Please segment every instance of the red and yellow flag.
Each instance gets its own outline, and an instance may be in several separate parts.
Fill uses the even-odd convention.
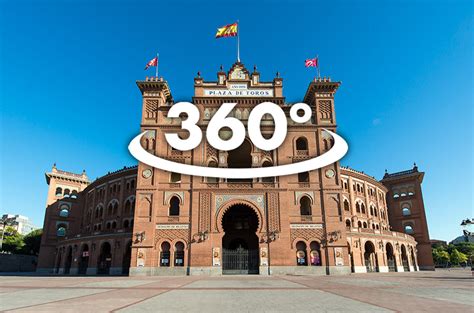
[[[238,30],[238,22],[231,24],[218,28],[217,32],[215,36],[216,40],[217,38],[228,37],[233,37],[237,36]]]

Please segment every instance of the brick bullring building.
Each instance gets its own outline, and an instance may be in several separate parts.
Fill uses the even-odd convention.
[[[250,179],[221,179],[182,175],[157,169],[144,164],[110,173],[90,183],[85,173],[76,174],[59,170],[55,167],[46,176],[49,189],[38,271],[46,273],[71,274],[189,275],[254,274],[343,274],[353,272],[415,271],[419,269],[433,269],[429,239],[421,188],[423,174],[414,166],[411,170],[385,175],[381,181],[358,171],[340,166],[338,162],[321,169],[287,176]],[[322,128],[336,131],[334,96],[340,84],[327,78],[317,79],[310,83],[303,99],[313,110],[312,120],[298,125],[288,118],[288,134],[283,144],[274,151],[261,151],[247,139],[239,148],[228,152],[216,150],[204,140],[192,151],[176,151],[166,143],[164,132],[180,132],[180,120],[167,118],[167,112],[174,103],[167,81],[153,77],[137,83],[142,95],[141,131],[149,131],[142,139],[142,147],[150,153],[176,162],[213,167],[247,168],[273,166],[298,162],[321,155],[332,147],[332,139]],[[219,70],[216,81],[206,81],[198,74],[194,81],[194,96],[191,102],[199,109],[201,118],[198,124],[204,132],[210,119],[223,102],[238,103],[231,114],[246,124],[251,109],[261,102],[270,101],[280,106],[288,116],[290,106],[283,95],[283,79],[277,74],[273,81],[263,82],[256,68],[251,73],[238,61],[226,72]],[[271,136],[274,126],[272,116],[264,116],[261,126],[263,136]],[[225,130],[219,135],[224,138],[229,135]]]

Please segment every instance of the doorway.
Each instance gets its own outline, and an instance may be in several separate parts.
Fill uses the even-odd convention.
[[[236,204],[228,209],[222,219],[222,224],[225,235],[223,236],[222,243],[223,252],[222,256],[223,262],[223,274],[259,274],[259,244],[256,232],[258,228],[258,217],[253,209],[246,205],[240,204]]]

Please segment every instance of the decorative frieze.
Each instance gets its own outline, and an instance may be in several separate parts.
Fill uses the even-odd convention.
[[[249,195],[241,194],[217,194],[215,197],[215,204],[216,212],[220,209],[223,204],[231,200],[239,199],[243,200],[247,200],[253,203],[254,204],[264,212],[265,204],[264,194],[253,194]]]

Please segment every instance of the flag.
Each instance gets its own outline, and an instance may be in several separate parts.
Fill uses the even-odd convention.
[[[305,62],[305,67],[318,67],[318,58],[315,58],[311,59],[306,59]]]
[[[217,38],[228,37],[233,37],[237,36],[238,30],[238,23],[234,23],[221,27],[220,29],[219,27],[215,36],[216,40]]]
[[[156,67],[158,63],[158,58],[156,57],[154,58],[147,63],[145,69],[146,70],[150,67]]]

